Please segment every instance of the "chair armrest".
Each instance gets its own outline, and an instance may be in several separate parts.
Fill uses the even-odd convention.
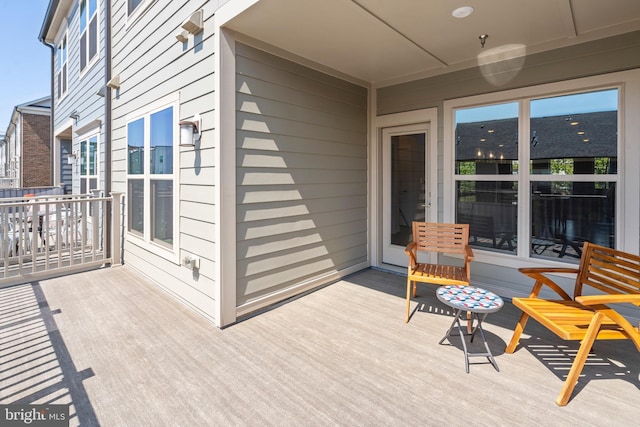
[[[474,258],[474,254],[472,249],[471,246],[467,245],[465,248],[465,260],[470,261],[472,261]]]
[[[544,275],[548,273],[557,273],[578,274],[580,270],[573,268],[546,268],[519,268],[518,271],[536,280],[529,297],[532,298],[538,297],[539,293],[542,288],[542,285],[546,285],[554,291],[565,300],[571,301],[573,299],[558,285],[552,280]]]
[[[636,305],[640,305],[640,294],[602,294],[604,295],[599,295],[579,296],[575,298],[576,302],[586,306],[597,305],[609,304],[622,303],[631,303]]]
[[[409,257],[409,267],[414,267],[417,263],[417,246],[416,242],[411,241],[405,248],[405,252]]]
[[[604,304],[607,303],[631,303],[636,305],[640,305],[640,294],[613,294],[609,295],[577,296],[575,301],[583,305],[588,306],[597,312],[600,313],[616,323],[620,327],[621,327],[629,338],[635,345],[638,351],[640,351],[640,326],[636,328],[623,316],[615,310]]]

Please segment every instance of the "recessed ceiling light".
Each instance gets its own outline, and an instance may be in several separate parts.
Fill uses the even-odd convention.
[[[576,121],[572,121],[571,123],[570,121],[570,125],[575,126],[579,124],[580,123]]]
[[[473,7],[468,6],[464,6],[456,9],[452,11],[452,16],[456,18],[464,18],[469,16],[474,11]]]

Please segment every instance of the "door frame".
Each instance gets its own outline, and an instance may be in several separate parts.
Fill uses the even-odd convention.
[[[385,219],[383,213],[384,204],[383,191],[384,174],[383,163],[383,129],[388,128],[421,124],[427,127],[427,134],[425,151],[427,159],[425,165],[428,183],[424,190],[431,194],[431,208],[426,210],[425,220],[431,222],[437,222],[439,214],[441,196],[438,192],[438,119],[437,108],[430,108],[401,113],[397,113],[381,116],[377,116],[375,122],[375,138],[371,152],[370,161],[370,168],[372,172],[371,187],[371,257],[372,265],[393,270],[404,271],[404,267],[383,263],[383,223]]]

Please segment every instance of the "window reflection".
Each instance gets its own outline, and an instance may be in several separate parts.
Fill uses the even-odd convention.
[[[456,157],[456,175],[472,175],[517,174],[518,168],[518,102],[456,110],[456,127],[455,131]]]
[[[560,182],[543,181],[531,183],[531,256],[537,257],[570,258],[580,258],[581,248],[585,241],[608,247],[615,247],[615,209],[616,189],[615,182]]]
[[[144,174],[144,119],[142,118],[127,124],[127,131],[128,155],[128,174]]]
[[[425,197],[425,133],[400,135],[391,137],[391,243],[395,245],[404,246],[411,241],[411,225],[413,221],[424,221],[426,204]]]
[[[152,190],[151,195],[151,211],[155,213],[152,216],[152,238],[156,243],[167,244],[170,248],[173,243],[173,181],[169,180],[152,180],[151,183]]]
[[[609,90],[532,100],[531,107],[530,169],[532,174],[561,175],[584,174],[617,174],[617,90]]]
[[[150,174],[172,174],[173,158],[173,108],[171,107],[150,115],[151,134],[150,143]]]
[[[457,181],[456,190],[456,222],[470,224],[470,244],[475,247],[496,251],[511,252],[515,251],[517,244],[517,182],[489,181]]]

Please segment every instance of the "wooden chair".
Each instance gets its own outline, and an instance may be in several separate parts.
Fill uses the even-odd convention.
[[[407,284],[406,307],[405,323],[409,321],[411,296],[416,297],[416,282],[422,282],[440,285],[470,285],[470,263],[473,258],[473,252],[469,244],[469,224],[457,224],[413,222],[412,226],[413,234],[413,241],[404,249],[409,258]],[[422,263],[418,262],[418,252],[454,254],[462,255],[464,262],[462,266]]]
[[[506,353],[513,353],[517,345],[529,317],[531,317],[563,339],[582,341],[562,389],[556,400],[556,405],[563,406],[567,404],[595,340],[611,340],[630,339],[640,352],[640,330],[607,304],[630,303],[640,307],[640,256],[635,255],[585,242],[582,249],[581,261],[578,269],[570,268],[522,268],[518,270],[536,280],[528,298],[512,298],[513,304],[523,312],[516,326],[511,340],[506,349]],[[576,275],[573,299],[559,286],[544,274],[548,273],[572,273]],[[538,296],[544,284],[556,292],[561,299],[543,299]],[[598,295],[582,295],[586,285],[592,291],[596,291]]]

